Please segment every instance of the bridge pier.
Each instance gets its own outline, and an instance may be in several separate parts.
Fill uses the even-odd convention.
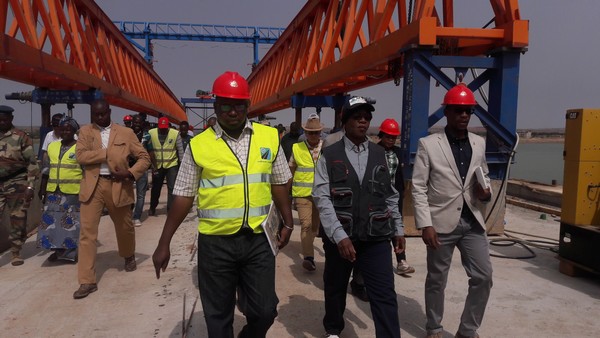
[[[495,51],[488,56],[454,56],[434,55],[432,48],[412,48],[405,49],[401,147],[403,151],[402,165],[406,179],[412,177],[412,168],[416,154],[419,138],[429,135],[429,129],[444,117],[443,107],[439,106],[431,115],[429,106],[431,81],[432,78],[446,89],[451,89],[457,82],[465,82],[473,92],[479,91],[480,98],[474,112],[486,130],[486,156],[492,180],[493,194],[490,215],[496,216],[486,218],[486,228],[493,233],[500,233],[504,230],[503,217],[505,211],[506,177],[516,140],[516,127],[519,59],[522,49],[504,49]],[[414,226],[412,200],[409,195],[404,200],[405,233],[417,236],[418,232]],[[454,80],[441,70],[450,68],[454,73]],[[489,99],[482,86],[488,82]],[[473,80],[469,83],[465,78],[469,70]],[[484,69],[480,75],[475,69]]]
[[[506,173],[506,166],[510,158],[512,150],[516,143],[516,125],[519,61],[521,49],[503,49],[486,56],[454,56],[434,55],[432,48],[410,48],[405,51],[402,120],[401,146],[404,151],[402,159],[405,177],[411,177],[412,169],[419,139],[428,135],[428,129],[444,117],[443,107],[439,106],[431,115],[429,106],[431,78],[448,90],[459,82],[465,82],[474,93],[479,92],[482,99],[478,99],[478,104],[475,109],[475,113],[487,131],[487,140],[486,155],[490,169],[490,177],[496,179],[503,179]],[[454,80],[444,73],[443,69],[452,69],[454,73]],[[467,83],[466,77],[470,70],[473,80]],[[482,88],[487,82],[489,94]],[[484,69],[481,74],[477,74],[477,69]]]

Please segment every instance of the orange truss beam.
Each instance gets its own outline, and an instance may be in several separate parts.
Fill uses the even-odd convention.
[[[149,113],[153,115],[160,113],[170,117],[175,122],[187,119],[184,108],[160,77],[126,39],[103,11],[92,0],[0,0],[0,26],[4,30],[0,37],[0,77],[42,88],[62,90],[88,90],[93,88],[102,91],[106,99],[113,105],[135,111]]]
[[[437,47],[437,54],[469,56],[483,55],[497,48],[522,48],[528,46],[528,21],[521,20],[517,0],[490,0],[490,13],[483,13],[488,19],[494,18],[495,28],[454,28],[454,0],[443,0],[438,9],[435,0],[415,0],[412,18],[407,18],[408,9],[405,0],[345,0],[341,1],[309,0],[276,43],[257,66],[249,77],[252,99],[250,117],[290,107],[290,97],[297,94],[310,95],[332,95],[343,93],[400,78],[402,74],[398,71],[395,75],[390,69],[391,63],[397,71],[402,69],[402,50],[408,46]]]

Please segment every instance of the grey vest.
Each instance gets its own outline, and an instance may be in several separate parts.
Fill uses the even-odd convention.
[[[361,184],[355,171],[346,155],[343,139],[322,150],[327,164],[331,199],[338,219],[352,241],[377,241],[388,240],[395,235],[395,230],[391,216],[386,203],[386,198],[393,194],[391,187],[391,181],[383,148],[369,142],[369,152],[367,166],[364,177]]]

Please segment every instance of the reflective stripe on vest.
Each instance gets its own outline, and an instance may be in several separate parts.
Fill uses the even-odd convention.
[[[155,157],[158,168],[163,168],[167,169],[175,166],[178,164],[178,160],[176,146],[176,141],[178,133],[176,130],[169,128],[168,134],[163,144],[160,143],[159,139],[158,128],[154,128],[149,131],[150,137],[152,144]]]
[[[222,187],[228,185],[238,184],[242,184],[244,179],[244,175],[234,175],[211,179],[201,179],[200,184],[200,188],[215,188]],[[248,183],[270,182],[270,174],[247,174],[248,179]]]
[[[50,168],[49,177],[46,189],[48,191],[54,192],[58,187],[63,194],[78,194],[80,190],[80,186],[82,177],[82,171],[81,167],[77,162],[75,154],[76,148],[76,143],[63,154],[62,158],[60,158],[61,141],[56,141],[49,144],[47,152],[50,163]]]
[[[218,210],[204,209],[198,209],[198,218],[218,218],[222,219],[227,218],[241,218],[244,216],[245,208],[237,208],[235,209],[222,209]],[[259,216],[263,215],[268,214],[269,210],[269,206],[261,206],[263,207],[251,208],[248,211],[248,216]]]
[[[292,149],[293,154],[297,167],[294,173],[292,187],[292,197],[306,197],[311,196],[314,180],[314,176],[315,164],[313,160],[312,154],[308,148],[306,142],[301,142],[293,144]]]
[[[271,202],[271,187],[270,180],[273,163],[279,149],[279,139],[277,129],[253,123],[253,134],[251,135],[246,168],[242,168],[240,162],[226,142],[221,138],[217,138],[213,129],[209,128],[191,140],[189,145],[195,162],[202,170],[198,191],[198,212],[199,222],[198,229],[200,233],[208,235],[227,235],[234,234],[245,224],[251,227],[256,234],[262,232],[261,224],[266,218]]]

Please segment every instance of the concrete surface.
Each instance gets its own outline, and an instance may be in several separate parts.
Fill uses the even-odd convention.
[[[165,219],[165,207],[161,203],[156,217],[145,218],[142,228],[136,228],[138,270],[131,273],[123,271],[123,259],[118,257],[113,225],[108,216],[101,217],[97,268],[99,290],[83,300],[74,300],[71,295],[78,287],[75,264],[51,263],[46,260],[49,253],[35,247],[35,236],[28,240],[23,250],[25,265],[18,267],[10,266],[10,253],[0,255],[0,337],[181,337],[183,317],[189,318],[194,301],[198,295],[195,264],[196,258],[189,253],[195,241],[196,222],[191,212],[176,234],[171,246],[172,258],[169,267],[159,281],[155,277],[151,258]],[[600,325],[597,316],[600,305],[600,279],[595,276],[574,278],[559,274],[556,253],[535,248],[536,258],[524,260],[492,258],[495,278],[491,297],[480,333],[481,337],[599,337]],[[290,243],[277,258],[277,291],[280,299],[279,316],[269,332],[269,337],[322,337],[324,333],[321,322],[324,313],[322,272],[324,264],[320,240],[316,240],[317,256],[317,272],[306,273],[301,266],[298,225]],[[425,247],[420,238],[407,238],[409,261],[417,270],[410,278],[395,276],[403,337],[425,337],[423,287],[425,276]],[[457,329],[467,287],[467,280],[457,253],[452,267],[446,292],[445,337],[452,337]],[[559,222],[550,216],[540,220],[540,213],[508,205],[506,217],[506,229],[558,239]],[[341,337],[375,337],[368,304],[348,295],[346,327]],[[198,300],[187,337],[206,337],[202,308]],[[493,247],[490,251],[497,254],[524,254],[523,250],[516,247]],[[243,325],[244,317],[236,311],[234,329],[237,334]]]

